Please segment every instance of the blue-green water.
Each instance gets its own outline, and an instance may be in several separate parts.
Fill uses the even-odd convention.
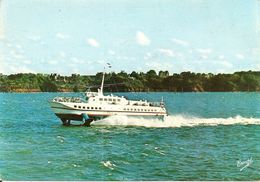
[[[0,178],[6,180],[260,180],[260,93],[132,93],[118,94],[137,99],[160,100],[163,95],[169,115],[164,122],[159,120],[139,118],[135,119],[125,117],[109,118],[99,123],[94,123],[92,127],[64,127],[52,112],[47,101],[57,95],[76,96],[80,94],[70,93],[42,93],[28,94],[0,93]],[[243,164],[240,162],[248,162]]]

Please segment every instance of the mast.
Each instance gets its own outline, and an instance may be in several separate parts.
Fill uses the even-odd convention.
[[[104,83],[105,74],[106,66],[104,68],[102,79],[100,90],[100,94],[103,95],[103,91]],[[110,68],[111,68],[111,64],[109,63],[107,63],[107,67]]]
[[[103,89],[104,85],[105,71],[105,67],[104,69],[102,79],[100,91],[100,92],[103,96]]]

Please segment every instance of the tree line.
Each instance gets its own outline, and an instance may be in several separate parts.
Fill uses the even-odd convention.
[[[222,74],[183,72],[178,74],[176,73],[170,75],[168,71],[159,71],[158,74],[155,70],[151,70],[145,73],[143,72],[135,72],[127,73],[123,71],[117,73],[113,72],[105,74],[105,84],[104,91],[111,92],[155,92],[159,91],[172,92],[223,92],[246,91],[253,92],[260,91],[260,71],[246,71],[236,72],[232,74]],[[63,76],[55,73],[53,74],[44,74],[22,73],[6,75],[0,74],[0,92],[76,92],[81,92],[86,91],[87,88],[97,89],[101,83],[102,77],[102,72],[100,72],[95,75],[87,75],[73,74],[69,76]]]

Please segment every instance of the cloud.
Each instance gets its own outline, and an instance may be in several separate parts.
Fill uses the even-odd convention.
[[[48,64],[54,65],[57,65],[59,63],[55,60],[50,60],[49,59]]]
[[[172,68],[173,66],[172,64],[168,63],[163,63],[160,61],[154,61],[150,62],[146,62],[145,64],[148,69],[161,70],[168,70]]]
[[[201,55],[200,57],[203,59],[208,59],[208,56],[206,55]]]
[[[210,54],[212,51],[212,49],[208,48],[206,49],[196,49],[196,51],[202,54]]]
[[[151,41],[150,40],[143,32],[139,31],[137,31],[136,34],[136,41],[139,45],[146,46],[150,45]]]
[[[26,64],[31,64],[31,61],[29,60],[23,60],[23,63]]]
[[[41,40],[41,37],[36,35],[31,35],[33,36],[29,36],[28,39],[30,40],[37,41]]]
[[[115,55],[115,52],[111,50],[110,51],[109,49],[108,54],[113,55]]]
[[[59,54],[60,57],[65,58],[66,57],[66,53],[62,51],[60,51]]]
[[[220,65],[226,68],[232,68],[233,66],[230,62],[224,61],[219,62]]]
[[[66,39],[70,37],[69,35],[64,33],[59,32],[57,33],[56,34],[56,38],[62,39]]]
[[[179,39],[173,38],[172,41],[177,44],[183,46],[188,46],[191,44],[189,42]]]
[[[224,55],[220,55],[217,57],[221,60],[225,59],[225,56]]]
[[[244,59],[244,55],[240,54],[236,54],[236,58],[241,60]]]
[[[2,54],[0,54],[0,73],[4,73],[4,56]],[[1,52],[0,52],[1,53]]]
[[[3,11],[1,7],[1,2],[3,1],[0,1],[0,40],[4,39],[5,37],[5,30],[4,23],[3,12],[2,14]]]
[[[95,39],[91,38],[87,39],[87,41],[90,46],[98,48],[100,45]]]
[[[71,61],[74,63],[81,64],[86,63],[84,61],[79,59],[75,57],[71,57]]]
[[[31,69],[24,65],[20,66],[22,65],[17,66],[19,65],[10,65],[8,66],[10,73],[35,73],[35,71],[31,70]]]
[[[169,49],[160,49],[162,48],[158,49],[159,52],[164,55],[170,57],[174,57],[175,55],[173,51]]]

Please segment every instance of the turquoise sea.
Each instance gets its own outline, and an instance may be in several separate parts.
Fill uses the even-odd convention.
[[[48,106],[48,100],[57,96],[80,96],[80,93],[0,93],[0,179],[5,180],[260,180],[260,93],[119,93],[115,95],[124,95],[132,99],[145,99],[153,101],[160,101],[163,95],[169,115],[164,121],[154,119],[119,117],[111,117],[99,122],[93,123],[92,127],[64,127]]]

